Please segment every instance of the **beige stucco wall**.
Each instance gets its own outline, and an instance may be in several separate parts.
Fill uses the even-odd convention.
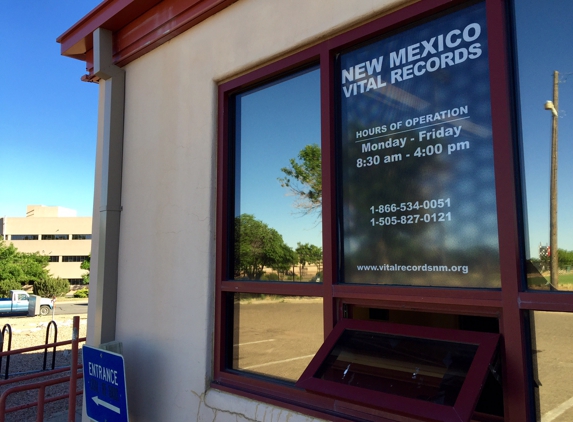
[[[126,365],[131,421],[240,421],[313,420],[302,415],[209,389],[212,370],[214,304],[217,83],[330,36],[358,23],[373,18],[403,2],[396,0],[241,0],[127,66],[123,182],[116,339],[122,342]],[[94,330],[94,319],[91,313],[88,335]],[[95,278],[92,263],[92,284]],[[98,211],[97,199],[94,210]]]

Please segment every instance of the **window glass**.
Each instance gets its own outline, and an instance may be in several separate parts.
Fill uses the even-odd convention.
[[[62,262],[80,262],[87,261],[89,257],[87,256],[62,256]]]
[[[92,237],[92,235],[90,234],[73,234],[72,236],[72,240],[90,240]]]
[[[534,389],[537,407],[537,420],[546,421],[564,422],[573,420],[573,385],[571,381],[571,371],[573,367],[573,338],[570,334],[573,330],[573,314],[568,313],[531,311],[530,315],[532,332],[532,351],[534,371]]]
[[[85,284],[85,280],[81,278],[77,279],[68,279],[68,282],[73,285],[83,285]]]
[[[65,234],[56,234],[52,235],[42,235],[42,240],[69,240],[69,235]]]
[[[417,25],[409,29],[341,55],[339,66],[340,126],[340,146],[342,185],[343,282],[355,283],[490,288],[500,288],[499,252],[493,152],[488,45],[485,4],[480,3]]]
[[[321,178],[319,69],[311,69],[235,96],[235,195],[233,268],[235,280],[320,281],[322,266],[321,204],[322,200]]]
[[[573,179],[570,174],[573,161],[573,57],[571,53],[573,2],[553,0],[544,3],[542,8],[535,0],[520,0],[515,2],[522,144],[525,206],[527,273],[528,288],[539,290],[569,291],[573,289]],[[550,231],[551,221],[551,199],[553,195],[554,201],[555,218],[553,244]],[[546,107],[546,101],[554,101],[558,117],[554,118],[550,103]],[[554,155],[556,166],[556,178],[552,174],[552,159]],[[553,125],[557,127],[556,148],[554,148]],[[554,99],[554,89],[558,95]],[[555,70],[558,74],[555,80]]]
[[[294,382],[298,379],[323,342],[323,327],[322,298],[278,296],[274,295],[234,294],[234,320],[232,368],[262,375]]]
[[[448,342],[351,330],[346,330],[342,335],[315,377],[344,384],[446,405],[450,406],[454,405],[477,350],[477,345]]]
[[[10,236],[11,240],[38,240],[39,236],[37,235],[12,235]]]

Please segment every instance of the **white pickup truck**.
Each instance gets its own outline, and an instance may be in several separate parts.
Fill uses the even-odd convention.
[[[25,315],[28,313],[29,305],[29,294],[23,290],[10,290],[11,298],[0,298],[0,316],[15,315]],[[52,299],[40,298],[40,315],[44,316],[49,314],[53,307],[53,303]]]

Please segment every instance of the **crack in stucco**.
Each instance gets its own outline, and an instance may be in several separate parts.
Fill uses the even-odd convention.
[[[246,416],[244,413],[226,410],[218,409],[211,406],[206,403],[206,400],[204,400],[204,394],[203,397],[202,404],[213,411],[215,413],[214,414],[212,422],[215,422],[217,419],[217,414],[221,412],[222,413],[228,414],[230,416],[235,416],[236,421],[239,421],[239,417],[243,418],[245,420],[252,422],[257,422],[257,420],[256,419],[252,419]],[[200,421],[199,416],[200,416],[198,411],[198,419],[196,420]]]
[[[201,394],[190,389],[191,394],[199,399],[199,405],[197,409],[195,420],[201,422],[219,422],[223,421],[246,422],[288,422],[292,421],[303,422],[320,422],[321,420],[305,415],[253,400],[231,395],[227,397],[225,393],[214,390],[208,390]],[[233,399],[237,400],[236,405],[246,411],[230,409],[233,407]],[[210,391],[211,400],[216,402],[209,405],[208,401],[210,400],[208,396]],[[247,413],[251,414],[249,417]]]

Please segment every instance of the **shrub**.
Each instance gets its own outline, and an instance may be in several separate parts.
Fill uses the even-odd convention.
[[[279,280],[279,276],[277,273],[271,272],[272,273],[267,273],[262,276],[261,279],[262,280],[275,281]]]
[[[89,296],[89,289],[79,289],[81,290],[77,290],[74,294],[74,298],[88,298]]]
[[[69,282],[67,280],[59,278],[50,278],[43,280],[37,280],[34,284],[33,291],[34,289],[34,294],[44,297],[50,298],[56,296],[62,296],[69,292],[70,288]]]
[[[20,282],[13,280],[3,280],[1,281],[0,282],[0,297],[6,298],[10,297],[10,290],[17,290],[22,288],[22,284]]]

